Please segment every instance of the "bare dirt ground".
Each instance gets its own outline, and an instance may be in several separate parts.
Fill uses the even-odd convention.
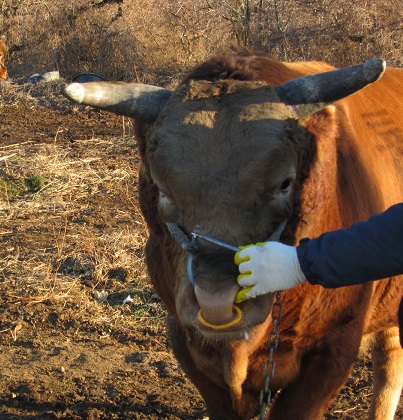
[[[61,85],[55,84],[48,88],[34,88],[28,92],[0,86],[0,419],[201,419],[206,417],[203,404],[196,390],[184,375],[173,356],[165,335],[165,310],[149,284],[143,259],[143,253],[147,232],[137,202],[137,175],[139,162],[129,120],[72,105],[60,96]],[[371,395],[371,361],[368,357],[358,364],[346,386],[325,419],[365,419]],[[401,404],[395,419],[403,419],[403,410]],[[130,295],[132,301],[122,303]]]

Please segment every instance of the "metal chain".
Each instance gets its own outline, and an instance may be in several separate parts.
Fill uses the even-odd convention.
[[[275,373],[275,363],[273,359],[273,352],[278,346],[279,339],[279,335],[277,330],[279,321],[280,321],[282,315],[281,292],[277,291],[275,294],[275,300],[272,307],[272,316],[273,326],[268,338],[269,357],[265,364],[264,369],[264,386],[261,391],[259,400],[261,409],[258,419],[263,420],[265,419],[265,414],[267,407],[271,404],[272,394],[269,388],[269,384]]]

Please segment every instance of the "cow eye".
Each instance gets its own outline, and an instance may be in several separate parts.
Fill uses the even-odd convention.
[[[288,178],[284,180],[280,187],[280,191],[283,192],[287,192],[289,189],[293,181],[293,179],[292,178]]]

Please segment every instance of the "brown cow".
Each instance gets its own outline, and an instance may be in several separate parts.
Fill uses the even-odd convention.
[[[8,53],[8,49],[3,40],[4,38],[5,37],[0,37],[0,79],[2,79],[6,80],[8,77],[8,73],[7,69],[5,65],[5,61],[7,57]]]
[[[304,237],[314,237],[325,231],[351,225],[403,199],[402,154],[403,125],[400,94],[403,90],[403,70],[388,68],[381,79],[384,64],[379,59],[338,71],[323,63],[281,63],[260,52],[232,54],[216,57],[197,67],[174,92],[142,84],[106,83],[69,84],[64,93],[73,100],[134,118],[137,123],[142,164],[140,176],[140,203],[150,231],[147,247],[147,264],[154,287],[169,310],[168,329],[174,352],[184,370],[201,393],[211,419],[244,419],[253,417],[260,411],[259,394],[264,385],[264,366],[269,354],[267,340],[274,327],[270,313],[273,295],[266,295],[232,306],[239,287],[232,252],[191,235],[196,226],[202,234],[236,246],[267,240],[282,222],[287,222],[280,241],[292,245]],[[270,420],[320,420],[347,380],[362,342],[370,343],[373,351],[374,391],[369,419],[392,419],[399,399],[403,381],[403,352],[398,343],[397,310],[403,291],[402,279],[397,278],[330,291],[307,283],[281,294],[282,318],[278,325],[279,343],[274,353],[275,371],[268,384],[275,397],[268,416]]]

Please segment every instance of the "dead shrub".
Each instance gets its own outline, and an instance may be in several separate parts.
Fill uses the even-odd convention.
[[[181,78],[181,73],[209,56],[233,45],[262,48],[281,60],[322,60],[338,66],[350,65],[377,56],[386,59],[390,65],[402,65],[403,23],[400,18],[401,0],[370,0],[364,3],[352,3],[347,0],[331,0],[290,2],[286,0],[201,0],[196,2],[191,0],[168,0],[161,2],[154,0],[111,0],[105,1],[75,0],[65,3],[54,0],[43,2],[8,0],[0,3],[0,33],[5,33],[10,50],[9,66],[12,78],[41,71],[59,70],[63,77],[70,78],[81,72],[97,72],[109,79],[142,81],[147,83],[174,84]]]

